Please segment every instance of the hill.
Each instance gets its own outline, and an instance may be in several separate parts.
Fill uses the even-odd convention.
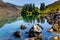
[[[10,3],[6,3],[1,0],[0,1],[0,26],[8,22],[10,22],[15,19],[19,16],[20,16],[20,11],[21,13],[22,6],[18,6]]]
[[[47,12],[51,12],[51,9],[54,13],[55,12],[57,8],[58,9],[60,10],[60,1],[57,1],[53,3],[46,6],[46,9],[43,11]]]

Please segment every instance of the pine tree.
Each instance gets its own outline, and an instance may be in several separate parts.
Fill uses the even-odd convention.
[[[44,10],[45,8],[45,3],[41,3],[40,10]]]

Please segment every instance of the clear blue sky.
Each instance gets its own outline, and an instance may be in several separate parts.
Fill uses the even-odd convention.
[[[3,0],[3,1],[11,3],[18,5],[23,6],[24,4],[35,3],[36,6],[39,7],[40,7],[40,4],[44,2],[46,5],[50,4],[58,0]]]

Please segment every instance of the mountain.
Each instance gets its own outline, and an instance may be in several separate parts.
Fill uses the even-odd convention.
[[[45,11],[47,12],[51,12],[51,9],[54,13],[55,12],[57,8],[58,9],[60,10],[60,1],[57,1],[51,4],[47,5]]]
[[[0,25],[4,24],[5,23],[9,22],[15,19],[19,16],[20,16],[21,10],[22,10],[22,6],[18,6],[13,4],[4,2],[1,0],[0,1]]]

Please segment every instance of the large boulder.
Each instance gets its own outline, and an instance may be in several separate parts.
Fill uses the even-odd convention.
[[[20,31],[16,31],[15,33],[14,31],[14,36],[19,38],[20,36],[21,38],[22,34]]]
[[[30,30],[29,33],[29,37],[36,37],[42,33],[43,28],[38,24],[34,25]]]

